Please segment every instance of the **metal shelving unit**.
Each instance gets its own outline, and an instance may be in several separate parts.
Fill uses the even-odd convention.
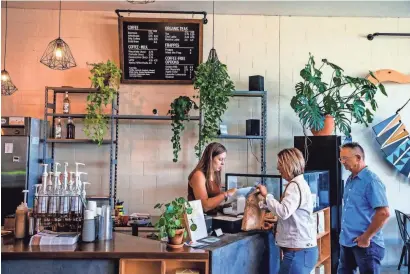
[[[171,121],[171,116],[145,115],[119,115],[119,94],[114,98],[112,102],[111,114],[109,114],[111,127],[110,131],[111,139],[105,140],[101,144],[110,145],[110,177],[109,181],[110,187],[110,202],[115,201],[117,194],[117,181],[118,137],[118,129],[119,125],[118,120],[146,120]],[[54,136],[54,127],[56,118],[69,118],[85,119],[86,114],[64,114],[56,112],[56,100],[57,94],[64,94],[66,91],[71,94],[85,94],[97,92],[97,89],[89,88],[57,87],[45,87],[45,105],[44,120],[49,121],[50,117],[51,129],[51,135]],[[46,127],[43,132],[45,137],[43,144],[43,163],[47,163],[50,164],[52,171],[54,167],[55,149],[55,144],[97,144],[93,141],[88,139],[59,139],[49,138]],[[189,120],[198,121],[200,120],[200,116],[191,116]],[[47,156],[48,145],[51,145],[51,154],[48,159]],[[52,92],[52,103],[49,102],[49,92]]]
[[[255,97],[261,99],[261,136],[254,136],[246,135],[242,136],[236,135],[220,135],[216,138],[223,139],[230,139],[261,140],[261,173],[266,175],[266,146],[267,124],[267,91],[233,91],[233,97]]]
[[[119,98],[120,94],[116,94],[118,95],[113,99],[111,109],[111,114],[109,114],[111,127],[110,131],[111,139],[104,140],[102,144],[110,145],[110,177],[109,181],[110,187],[110,202],[116,201],[117,192],[117,172],[118,146],[119,138],[118,134],[119,120],[144,120],[171,121],[171,116],[145,115],[119,115]],[[71,94],[85,94],[98,92],[98,89],[88,88],[58,87],[45,87],[45,103],[44,120],[48,122],[51,117],[51,135],[54,136],[54,130],[55,120],[57,117],[64,118],[73,118],[84,119],[87,114],[68,114],[56,113],[56,100],[57,94],[67,92]],[[261,170],[262,174],[266,174],[266,141],[267,115],[266,111],[267,101],[266,91],[235,91],[233,94],[234,97],[256,97],[261,98],[261,136],[222,135],[217,137],[223,139],[261,140]],[[95,144],[94,141],[87,139],[58,139],[48,138],[46,127],[44,130],[43,155],[43,162],[51,165],[52,171],[55,154],[55,144],[77,144],[81,143],[86,144]],[[201,122],[202,113],[198,116],[191,116],[189,120]],[[51,145],[51,157],[47,158],[47,153],[48,145]],[[49,103],[49,93],[52,92],[52,103]]]
[[[67,117],[83,119],[87,116],[84,114],[64,114],[56,112],[57,100],[57,94],[61,94],[67,92],[70,94],[88,94],[97,92],[97,89],[89,88],[58,87],[57,87],[45,87],[45,99],[44,120],[51,123],[50,125],[51,129],[51,136],[55,135],[54,127],[56,118],[58,117],[63,118],[69,118]],[[102,144],[110,145],[110,178],[109,182],[110,186],[110,192],[109,197],[114,199],[115,202],[116,194],[117,166],[118,136],[118,122],[111,119],[111,139],[102,141]],[[56,143],[61,144],[96,144],[95,142],[89,139],[59,139],[49,138],[47,127],[44,127],[43,132],[44,139],[43,142],[43,163],[50,164],[51,170],[54,170],[55,146]],[[113,99],[111,106],[111,112],[110,117],[112,117],[119,114],[119,96]],[[48,154],[48,146],[51,146],[51,155]],[[52,100],[50,104],[50,93],[52,93]],[[110,203],[113,203],[112,199],[110,199]],[[113,192],[114,189],[114,196]]]

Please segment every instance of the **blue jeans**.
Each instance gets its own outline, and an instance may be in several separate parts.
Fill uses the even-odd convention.
[[[380,263],[383,258],[385,253],[385,249],[372,242],[368,248],[362,248],[357,246],[351,247],[340,246],[340,256],[337,274],[349,274],[356,273],[357,266],[359,268],[360,274],[380,274]]]
[[[318,260],[318,247],[311,247],[313,248],[308,248],[297,251],[293,251],[283,252],[283,259],[280,266],[279,274],[309,274],[314,268]]]

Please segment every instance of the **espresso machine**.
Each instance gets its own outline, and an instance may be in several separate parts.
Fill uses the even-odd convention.
[[[29,209],[33,207],[35,190],[34,185],[41,181],[41,162],[42,156],[41,141],[42,131],[46,125],[43,120],[27,117],[3,117],[1,119],[1,206],[2,226],[4,223],[4,218],[8,215],[15,213],[16,208],[23,200],[23,192],[24,188],[29,190],[27,202]]]

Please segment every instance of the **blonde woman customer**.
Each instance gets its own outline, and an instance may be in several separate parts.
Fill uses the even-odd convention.
[[[313,270],[318,258],[318,252],[316,238],[316,225],[314,221],[312,200],[310,188],[304,178],[305,161],[301,152],[295,148],[281,150],[278,154],[277,169],[281,175],[288,183],[280,201],[276,200],[271,194],[268,194],[265,186],[259,185],[258,187],[262,196],[266,197],[266,207],[278,217],[277,230],[275,237],[276,245],[280,247],[283,252],[283,259],[280,267],[279,274],[308,274]]]

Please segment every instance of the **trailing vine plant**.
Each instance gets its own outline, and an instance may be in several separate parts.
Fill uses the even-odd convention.
[[[185,128],[184,121],[186,120],[190,120],[189,112],[192,108],[196,110],[199,109],[197,105],[192,99],[187,96],[180,96],[174,100],[171,104],[171,108],[168,112],[171,116],[171,122],[173,134],[171,141],[173,145],[173,162],[178,162],[178,154],[181,149],[180,140],[180,136]]]
[[[203,120],[200,124],[200,134],[198,142],[195,147],[196,154],[198,158],[201,156],[202,150],[206,144],[210,142],[217,137],[220,122],[222,122],[221,117],[227,109],[228,105],[227,105],[235,89],[233,81],[231,80],[227,70],[227,66],[219,61],[215,49],[212,47],[207,62],[200,64],[195,73],[194,88],[199,90],[199,95],[194,97],[200,99],[200,109],[203,115]]]
[[[87,112],[84,123],[84,128],[83,130],[87,136],[89,138],[101,145],[104,137],[108,129],[108,125],[109,117],[104,112],[104,107],[111,103],[118,91],[122,72],[116,65],[115,63],[109,60],[105,64],[104,62],[87,64],[93,67],[90,70],[91,74],[90,79],[94,88],[98,89],[98,91],[94,93],[90,93],[87,97]]]

